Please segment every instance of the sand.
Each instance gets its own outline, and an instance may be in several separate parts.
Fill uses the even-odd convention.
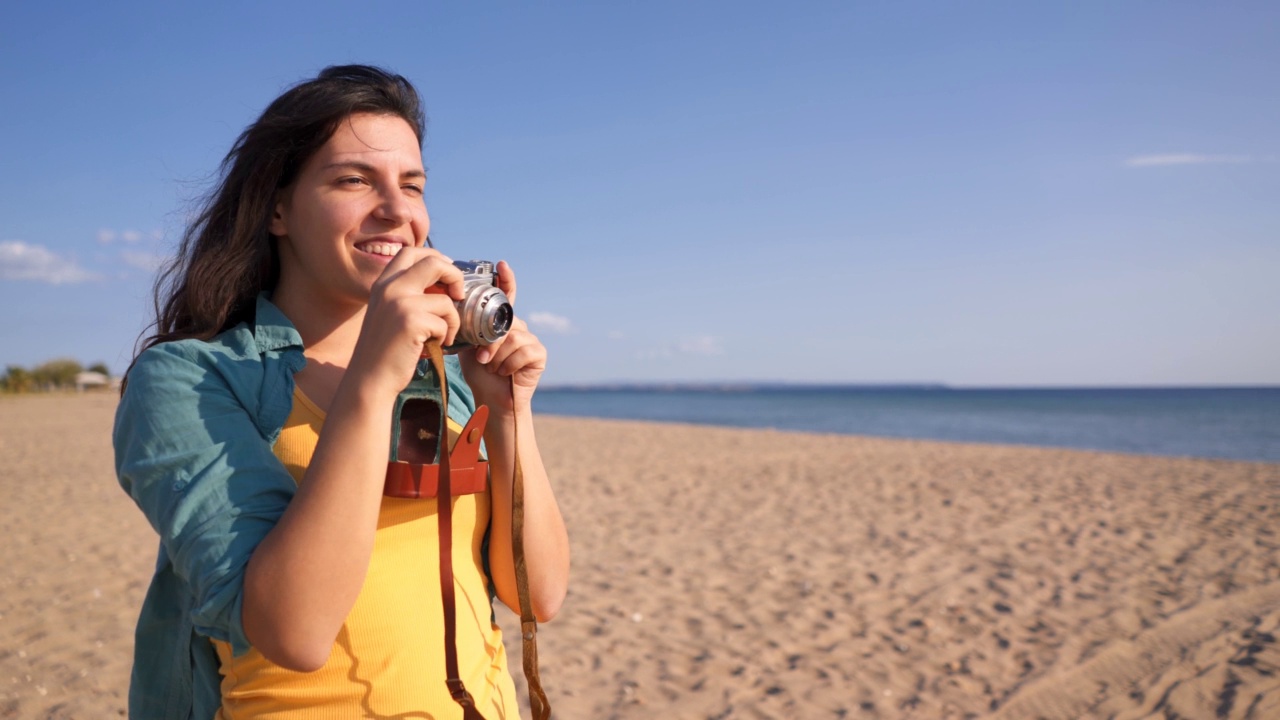
[[[1280,465],[546,417],[538,421],[539,436],[569,527],[575,556],[571,590],[560,616],[539,634],[544,681],[557,718],[1280,718]],[[124,715],[134,620],[154,561],[156,537],[113,479],[109,439],[114,397],[87,395],[0,399],[0,718],[104,718]]]

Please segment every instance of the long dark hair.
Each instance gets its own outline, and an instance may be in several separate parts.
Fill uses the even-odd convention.
[[[174,258],[161,270],[154,287],[155,320],[147,329],[155,331],[140,340],[131,368],[141,352],[160,343],[189,338],[207,339],[252,317],[258,293],[274,289],[280,272],[276,242],[268,230],[281,190],[291,185],[307,160],[328,141],[342,121],[357,112],[401,116],[413,129],[421,147],[425,122],[418,92],[405,78],[376,67],[359,65],[329,66],[315,78],[296,84],[273,101],[256,121],[241,133],[219,167],[219,180],[200,206],[200,211],[184,233]]]

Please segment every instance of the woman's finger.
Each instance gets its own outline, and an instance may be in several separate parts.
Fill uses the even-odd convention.
[[[501,347],[489,346],[493,351],[485,364],[491,372],[502,374],[511,374],[509,373],[501,373],[500,369],[507,365],[512,357],[519,355],[527,348],[532,347],[540,351],[545,352],[544,348],[535,336],[523,329],[517,329],[507,335]]]
[[[433,338],[440,339],[443,345],[453,344],[460,326],[460,321],[455,305],[452,300],[440,294],[412,293],[392,299],[389,303],[392,312],[399,318],[396,322],[408,332],[415,342],[423,343]]]
[[[420,293],[433,287],[441,287],[447,295],[455,300],[462,300],[464,296],[464,286],[463,273],[446,257],[434,250],[415,248],[404,248],[394,259],[393,264],[406,254],[410,256],[406,267],[399,268],[397,273],[388,283],[404,284],[414,293]]]
[[[437,250],[415,246],[403,246],[389,262],[382,272],[376,284],[384,285],[393,281],[405,270],[426,257],[436,255],[448,260]]]
[[[498,282],[498,286],[506,295],[510,303],[514,306],[516,299],[516,293],[517,287],[515,274],[512,268],[504,261],[499,261],[497,266]]]
[[[545,368],[546,353],[544,347],[538,342],[522,345],[507,355],[497,367],[492,369],[495,374],[506,377],[511,376],[525,370],[534,370],[539,372]]]
[[[512,350],[516,346],[508,345],[512,338],[527,335],[531,337],[527,330],[527,325],[521,318],[513,318],[511,326],[507,334],[494,343],[478,349],[476,356],[477,361],[484,365],[496,362],[501,362]],[[508,348],[505,352],[503,348]]]

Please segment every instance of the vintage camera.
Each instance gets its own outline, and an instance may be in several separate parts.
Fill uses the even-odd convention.
[[[514,315],[512,306],[504,292],[497,287],[496,263],[482,260],[452,262],[464,273],[464,299],[455,303],[460,321],[460,327],[453,344],[442,349],[446,352],[454,353],[466,347],[490,345],[505,336],[510,330]]]

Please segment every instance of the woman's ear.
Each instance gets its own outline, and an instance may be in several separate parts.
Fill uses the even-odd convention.
[[[269,224],[269,230],[270,234],[279,237],[287,236],[288,234],[285,218],[287,211],[285,200],[283,197],[279,197],[275,206],[271,220]]]

